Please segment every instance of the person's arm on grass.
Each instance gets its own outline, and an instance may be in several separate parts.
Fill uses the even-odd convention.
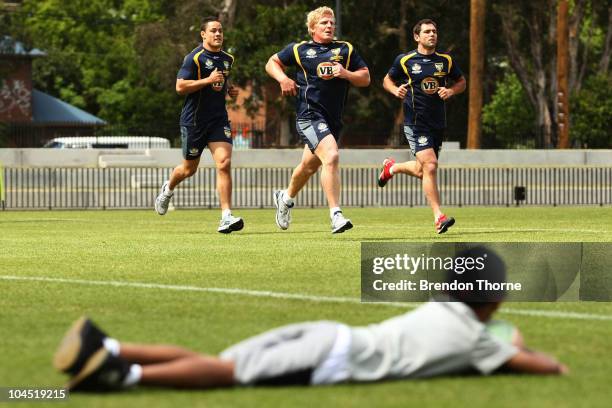
[[[524,349],[520,349],[518,353],[516,354],[505,363],[504,368],[514,372],[534,374],[569,374],[569,368],[552,357],[542,353]]]

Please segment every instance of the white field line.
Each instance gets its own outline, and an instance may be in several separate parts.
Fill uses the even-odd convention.
[[[575,229],[569,228],[565,229],[561,228],[516,228],[508,227],[512,229],[512,232],[548,232],[571,233],[590,233],[594,234],[609,233],[609,230],[603,230]],[[494,231],[494,229],[489,227],[467,227],[455,226],[452,228],[456,231],[461,230],[479,232],[485,232]],[[380,225],[373,225],[369,226],[358,225],[358,229],[380,229]],[[393,226],[389,225],[384,227],[388,229],[400,229],[405,230],[407,225],[401,225]],[[416,230],[425,230],[430,231],[429,227],[418,228],[417,226]],[[363,240],[367,242],[367,238]],[[504,232],[509,232],[505,230]]]
[[[109,286],[135,288],[198,292],[218,293],[235,295],[292,300],[299,300],[324,303],[340,303],[361,304],[361,298],[323,296],[266,291],[252,290],[236,288],[225,288],[203,287],[184,285],[173,285],[137,282],[105,281],[73,279],[42,277],[25,277],[9,275],[0,275],[0,280],[11,281],[30,281],[75,284],[97,286]],[[503,308],[499,312],[509,314],[542,317],[567,319],[612,321],[612,315],[557,311],[530,309]],[[390,306],[404,308],[415,308],[419,303],[397,302],[373,302],[363,304]]]

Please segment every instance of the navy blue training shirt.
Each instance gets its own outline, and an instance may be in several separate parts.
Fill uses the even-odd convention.
[[[216,69],[223,72],[225,79],[223,82],[210,85],[204,87],[200,90],[187,95],[182,110],[180,120],[180,125],[185,126],[199,125],[212,119],[216,119],[223,116],[227,117],[226,103],[225,99],[227,91],[227,79],[229,75],[234,61],[234,57],[224,51],[212,52],[205,49],[201,44],[185,57],[182,65],[177,75],[177,79],[196,80],[208,77],[216,67]]]
[[[298,43],[291,43],[276,55],[285,66],[297,66],[296,82],[299,87],[296,108],[298,119],[316,119],[322,117],[331,125],[341,125],[341,119],[348,90],[349,81],[339,78],[334,78],[332,72],[333,62],[337,62],[343,65],[348,71],[354,71],[367,66],[361,57],[350,43],[342,41],[335,41],[326,44],[322,44],[312,41]]]
[[[395,60],[388,73],[390,77],[397,85],[408,84],[408,92],[404,100],[405,124],[418,126],[422,125],[434,129],[444,129],[446,125],[446,116],[444,100],[440,98],[437,92],[439,87],[447,87],[447,78],[457,81],[463,74],[450,55],[436,52],[429,55],[420,54],[416,49],[405,54],[400,54]]]

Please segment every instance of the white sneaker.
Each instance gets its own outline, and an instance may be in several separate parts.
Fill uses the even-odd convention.
[[[228,234],[234,231],[239,231],[243,229],[244,225],[243,219],[239,217],[235,217],[231,214],[221,219],[219,226],[217,230],[219,232]]]
[[[332,234],[341,233],[350,229],[353,228],[351,221],[343,216],[342,212],[338,211],[333,215],[331,223]]]
[[[274,204],[276,207],[276,223],[279,228],[283,230],[287,230],[291,222],[291,208],[295,205],[292,203],[291,205],[287,205],[282,198],[283,194],[282,190],[275,191],[273,196]]]
[[[159,194],[156,198],[155,203],[155,208],[156,212],[160,215],[165,215],[168,210],[169,205],[171,200],[173,196],[173,192],[166,193],[166,186],[169,184],[167,180],[162,186]]]

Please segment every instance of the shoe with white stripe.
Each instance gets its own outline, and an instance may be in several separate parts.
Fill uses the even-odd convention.
[[[155,208],[156,212],[160,215],[164,215],[167,211],[171,200],[173,196],[173,192],[167,191],[166,190],[168,184],[167,180],[162,186],[160,192],[155,201]]]
[[[235,217],[231,214],[222,218],[219,225],[217,232],[224,233],[228,234],[235,231],[239,231],[243,229],[244,225],[243,219],[239,217]]]
[[[295,204],[288,205],[284,202],[283,197],[283,190],[278,190],[274,192],[273,198],[274,204],[276,208],[276,223],[279,228],[283,230],[287,230],[291,222],[291,209]]]
[[[354,227],[350,220],[344,217],[341,211],[338,211],[333,215],[331,224],[332,234],[342,233]]]

